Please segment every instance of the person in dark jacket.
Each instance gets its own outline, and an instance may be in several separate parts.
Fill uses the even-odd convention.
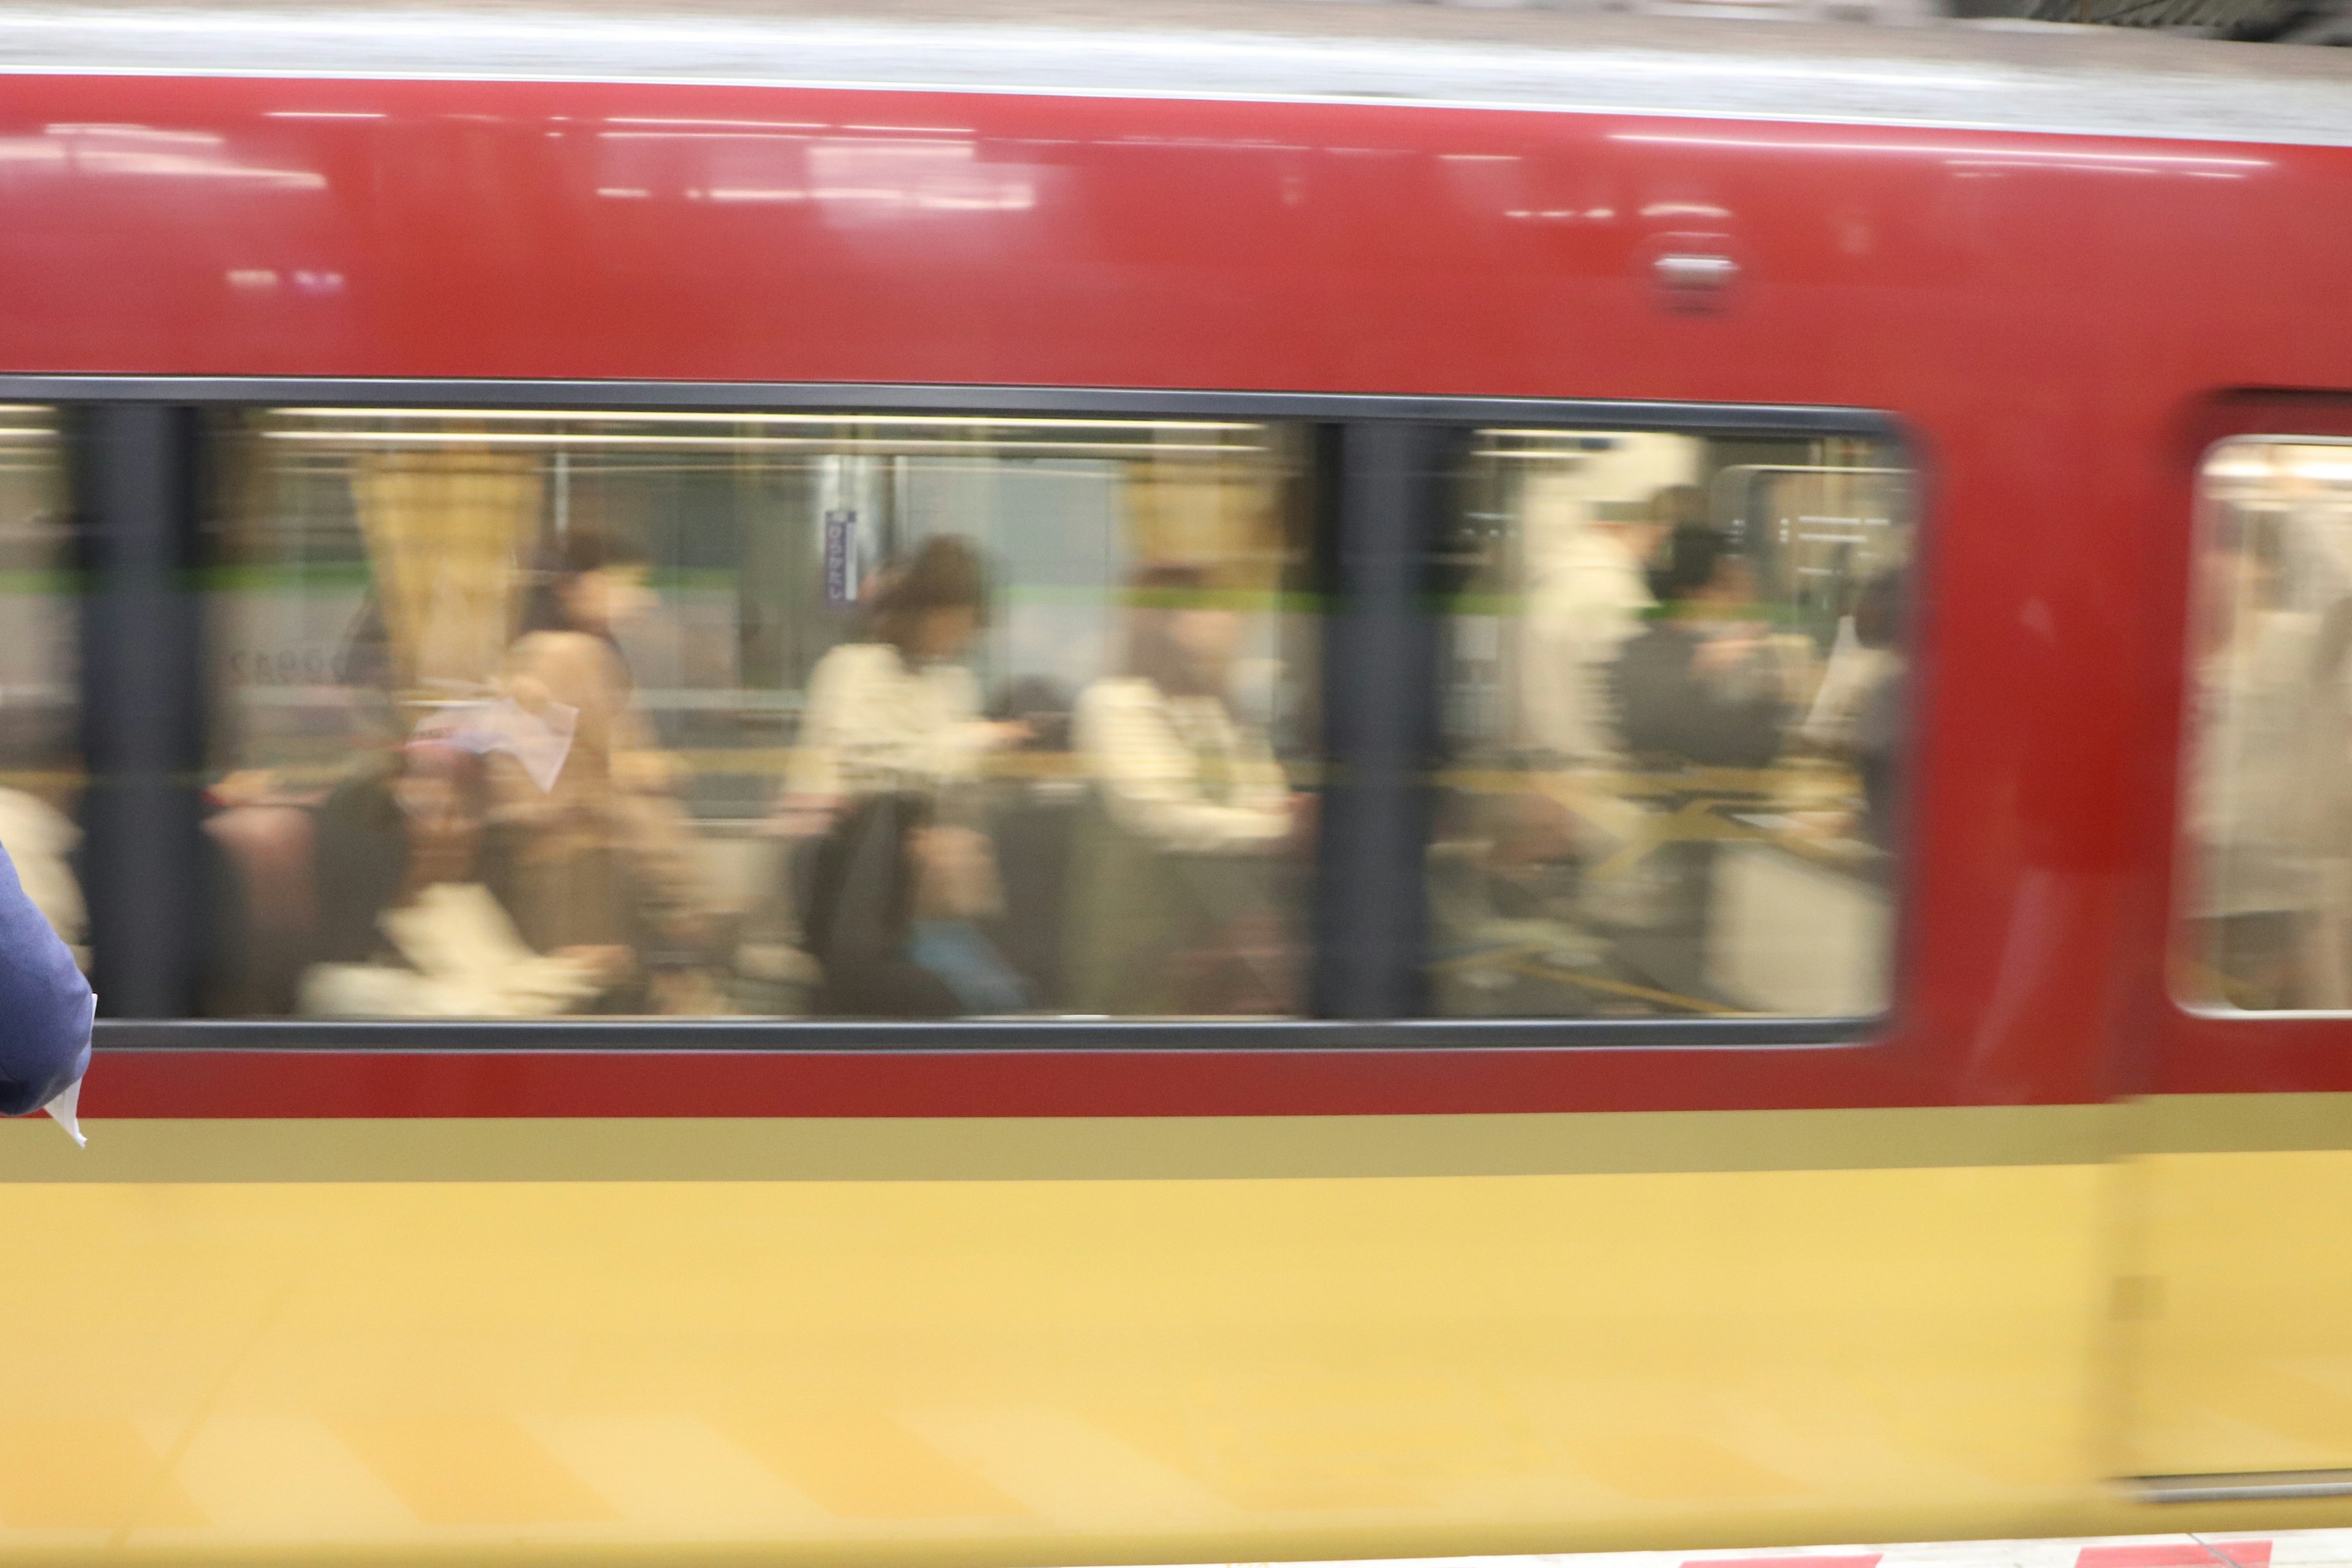
[[[1754,593],[1752,573],[1717,531],[1703,524],[1684,524],[1671,535],[1669,562],[1658,577],[1668,611],[1623,645],[1610,676],[1624,749],[1637,758],[1718,767],[1759,768],[1778,756],[1790,708],[1770,649],[1756,626],[1740,618]]]
[[[1862,826],[1867,841],[1890,853],[1894,848],[1900,781],[1898,767],[1906,736],[1909,680],[1906,668],[1899,662],[1885,672],[1864,697],[1856,713],[1852,739],[1854,765],[1865,801]],[[1900,567],[1882,572],[1864,586],[1853,613],[1856,639],[1865,648],[1900,651],[1906,586]]]
[[[0,1113],[21,1115],[38,1110],[76,1084],[89,1065],[94,995],[68,950],[24,890],[12,862],[0,850]]]
[[[1028,1007],[1025,987],[971,917],[975,908],[995,902],[992,889],[977,885],[993,880],[992,862],[976,851],[972,831],[935,824],[929,799],[913,792],[869,794],[848,809],[813,850],[801,893],[804,949],[818,961],[824,975],[815,998],[819,1014],[839,1016],[919,1018],[1016,1013]]]

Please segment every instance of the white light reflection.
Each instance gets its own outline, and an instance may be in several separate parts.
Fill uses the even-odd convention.
[[[123,124],[58,123],[47,126],[38,136],[0,137],[0,163],[40,163],[89,176],[142,176],[234,181],[267,187],[290,189],[323,189],[328,183],[323,175],[310,170],[269,167],[238,162],[221,135]]]
[[[810,122],[656,117],[609,117],[604,122],[611,125],[724,130],[813,132],[829,129],[825,124]]]
[[[2153,164],[2171,168],[2268,169],[2273,166],[2272,159],[2140,152],[2100,153],[2070,148],[2046,150],[1995,146],[1845,141],[1801,141],[1785,139],[1658,132],[1611,132],[1608,139],[1622,143],[1699,146],[1767,152],[1805,152],[1836,153],[1871,153],[2043,163]]]
[[[2352,484],[2352,443],[2304,441],[2292,443],[2244,437],[2229,442],[2202,466],[2204,479],[2260,485],[2298,480],[2335,485]]]
[[[1015,428],[1204,432],[1259,431],[1264,426],[1249,422],[1132,419],[970,415],[765,411],[693,411],[658,410],[593,415],[577,410],[478,409],[293,406],[270,410],[271,416],[352,421],[417,420],[516,421],[630,424],[661,422],[695,422],[718,425],[769,424],[788,425],[875,425],[982,429]],[[1560,434],[1548,431],[1523,434]]]
[[[788,132],[770,128],[757,130],[674,129],[670,130],[599,131],[598,139],[608,142],[798,142],[808,139],[806,132]]]
[[[1538,440],[1615,443],[1620,433],[1549,427],[1520,428],[1496,427],[1482,433],[1491,438],[1508,438]]]
[[[41,444],[54,441],[58,435],[53,416],[47,408],[33,405],[0,405],[0,442]]]
[[[1049,451],[1099,455],[1113,453],[1155,456],[1171,453],[1202,453],[1235,456],[1261,453],[1261,447],[1232,443],[1137,441],[1060,441],[1030,437],[995,443],[977,438],[685,435],[550,432],[263,430],[265,439],[332,445],[448,446],[471,447],[488,446],[626,448],[661,447],[707,449],[784,448],[830,451],[860,450],[969,452],[976,446],[1002,446],[1025,452]]]
[[[351,110],[269,110],[265,113],[265,118],[275,120],[310,121],[380,121],[388,117],[382,111]]]
[[[813,196],[820,202],[843,204],[855,211],[901,208],[935,211],[1015,211],[1031,209],[1036,201],[1034,182],[1018,169],[994,169],[982,163],[971,142],[824,142],[810,147],[807,155]]]
[[[2157,176],[2187,173],[2208,178],[2241,179],[2244,174],[2234,171],[2186,171],[2154,168],[2137,164],[2084,163],[2078,161],[2054,162],[2051,161],[2023,162],[2011,159],[1946,159],[1946,165],[1954,169],[1990,170],[2053,169],[2070,172],[2144,176]]]

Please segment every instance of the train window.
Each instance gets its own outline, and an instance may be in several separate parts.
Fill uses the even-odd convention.
[[[1903,635],[1912,487],[1893,449],[1873,440],[1545,429],[1487,429],[1472,437],[1458,477],[1456,512],[1431,563],[1443,618],[1443,755],[1427,878],[1433,1010],[1447,1016],[1591,1018],[1871,1016],[1885,1010],[1889,991],[1893,868],[1908,680]]]
[[[226,421],[208,529],[214,837],[238,848],[210,1012],[354,1016],[1286,1016],[1300,1006],[1312,814],[1297,806],[1319,752],[1307,447],[1299,429],[1249,422],[281,408]]]
[[[2265,1012],[2352,1009],[2352,443],[2273,437],[2226,440],[2210,451],[2200,471],[2190,617],[2174,993],[2186,1005],[2221,1010]]]
[[[88,967],[88,921],[77,868],[79,833],[74,822],[82,784],[78,692],[79,604],[63,437],[55,411],[38,406],[0,405],[0,840],[37,906]]]

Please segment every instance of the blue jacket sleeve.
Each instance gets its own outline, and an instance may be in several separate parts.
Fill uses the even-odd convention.
[[[68,949],[25,892],[11,860],[0,849],[0,1114],[19,1115],[37,1110],[79,1078],[89,1064],[93,994]]]

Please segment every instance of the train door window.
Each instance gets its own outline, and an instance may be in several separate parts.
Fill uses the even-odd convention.
[[[918,1016],[1286,1016],[1300,1007],[1312,814],[1297,805],[1319,754],[1306,447],[1298,429],[1248,422],[282,408],[229,419],[207,524],[215,837],[243,847],[232,888],[236,960],[211,985],[215,1014],[478,1017],[590,1015]]]
[[[83,784],[79,731],[79,606],[63,433],[55,411],[40,406],[0,405],[0,839],[33,901],[88,968],[88,920],[76,867],[79,831],[75,825]]]
[[[1473,437],[1458,473],[1456,511],[1431,563],[1442,620],[1443,763],[1427,874],[1433,1010],[1447,1016],[1594,1018],[1873,1016],[1887,1005],[1909,676],[1904,628],[1910,545],[1911,479],[1886,443],[1859,438],[1497,427]]]
[[[2242,1012],[2339,1011],[2352,1007],[2352,442],[2244,437],[2210,449],[2200,469],[2191,605],[2174,994],[2190,1007]]]

